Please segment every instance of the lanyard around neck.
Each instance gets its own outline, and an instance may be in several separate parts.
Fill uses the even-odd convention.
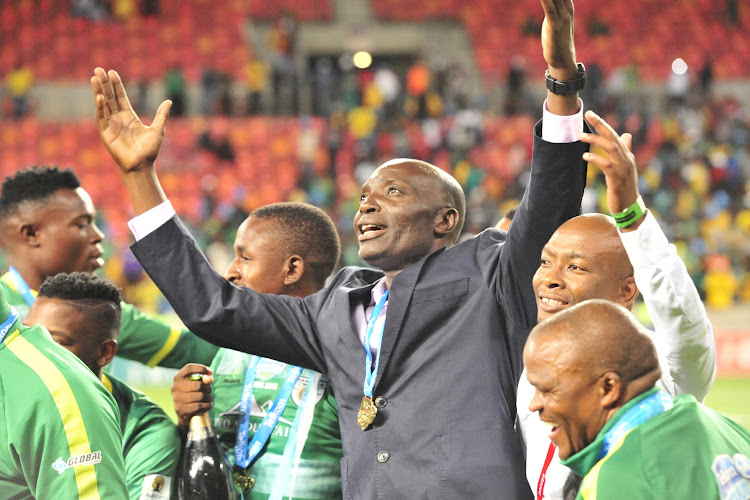
[[[292,365],[290,372],[271,406],[258,427],[251,440],[249,439],[250,409],[257,366],[262,359],[257,356],[252,356],[246,372],[240,404],[238,430],[235,443],[235,465],[246,470],[251,465],[268,441],[286,406],[293,389],[303,369]],[[289,446],[289,439],[286,446]]]
[[[35,300],[35,296],[28,285],[18,271],[11,265],[6,275],[10,281],[5,280],[15,291],[19,293],[28,306],[31,306]]]
[[[17,320],[19,316],[17,312],[14,307],[10,306],[10,310],[9,315],[6,319],[0,326],[0,342],[2,342],[10,330],[12,326]]]
[[[661,391],[658,391],[644,399],[634,406],[629,409],[605,435],[600,455],[600,459],[605,457],[614,445],[618,443],[629,431],[673,407],[673,402],[669,395]]]
[[[377,351],[375,362],[373,367],[372,353],[370,347],[370,343],[373,332],[378,319],[387,301],[388,295],[387,289],[373,309],[367,328],[364,339],[364,347],[366,354],[365,375],[365,379],[363,387],[364,395],[370,398],[372,397],[380,359],[382,339],[385,321],[382,321],[374,339]]]

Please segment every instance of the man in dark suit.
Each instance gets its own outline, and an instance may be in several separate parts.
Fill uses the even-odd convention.
[[[235,287],[213,271],[174,213],[159,185],[154,168],[170,104],[162,103],[151,126],[145,127],[133,112],[118,73],[97,68],[92,82],[101,137],[120,170],[138,216],[130,223],[138,241],[132,250],[189,328],[210,342],[320,371],[329,376],[338,402],[343,446],[342,477],[345,498],[528,498],[532,495],[524,478],[524,458],[514,429],[516,385],[520,374],[523,343],[536,321],[535,297],[530,284],[544,244],[561,223],[579,213],[585,178],[584,143],[574,142],[582,128],[582,110],[575,89],[580,80],[573,43],[573,8],[571,0],[542,0],[546,16],[541,40],[551,79],[559,80],[547,97],[544,122],[536,125],[531,179],[509,232],[491,229],[457,245],[465,214],[464,194],[455,180],[443,171],[418,160],[395,159],[380,166],[363,186],[360,206],[354,220],[363,260],[380,269],[344,268],[324,290],[303,299],[266,295]]]

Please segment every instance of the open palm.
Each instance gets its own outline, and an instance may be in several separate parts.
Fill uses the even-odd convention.
[[[101,138],[110,154],[124,174],[150,167],[154,163],[162,143],[166,121],[172,101],[164,101],[158,108],[154,119],[150,126],[144,125],[133,110],[120,77],[115,70],[106,71],[97,67],[91,81],[94,92],[96,108],[96,119]]]

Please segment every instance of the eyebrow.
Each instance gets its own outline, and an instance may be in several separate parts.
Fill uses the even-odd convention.
[[[575,250],[569,250],[571,251],[562,252],[562,255],[570,259],[586,259],[591,257],[581,253]],[[545,253],[552,256],[556,256],[559,254],[548,247],[548,246],[544,246],[542,251],[543,255]]]

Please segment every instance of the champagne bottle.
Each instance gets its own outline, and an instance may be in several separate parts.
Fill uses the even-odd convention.
[[[231,467],[222,450],[210,421],[208,412],[192,417],[189,424],[189,430],[181,461],[178,491],[180,500],[236,500],[240,498],[234,483]]]

